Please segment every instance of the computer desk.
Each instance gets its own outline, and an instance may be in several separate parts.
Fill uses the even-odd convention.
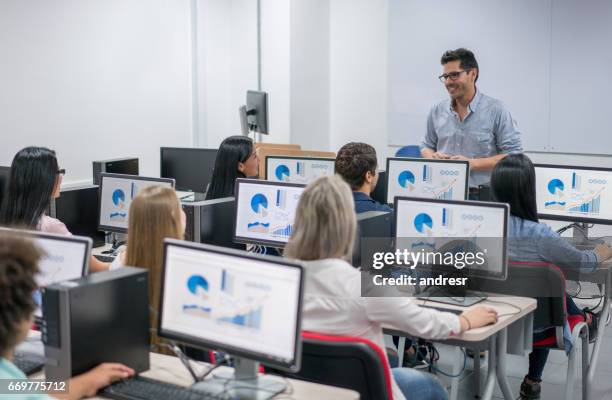
[[[359,395],[356,391],[341,388],[293,379],[286,379],[278,377],[279,381],[287,382],[288,386],[286,392],[279,394],[278,398],[289,398],[297,400],[324,399],[351,400],[359,400]],[[140,375],[150,378],[183,386],[189,386],[193,383],[193,379],[177,357],[153,353],[150,354],[150,369]],[[45,379],[44,372],[40,372],[27,377],[30,379]],[[220,372],[233,370],[229,367],[220,367],[216,370]],[[101,399],[103,398],[95,395],[94,399]],[[200,365],[207,365],[204,362]]]
[[[432,340],[432,341],[476,350],[489,349],[489,355],[487,375],[484,389],[481,398],[486,400],[492,398],[496,379],[506,400],[515,400],[506,375],[506,366],[505,362],[508,343],[508,333],[509,327],[519,334],[512,334],[513,346],[521,351],[531,349],[533,332],[533,312],[537,306],[537,301],[531,298],[523,297],[491,295],[489,299],[470,307],[464,307],[415,299],[416,304],[443,309],[467,310],[479,306],[487,306],[497,310],[498,314],[502,315],[495,324],[467,331],[459,335],[443,340]],[[474,367],[477,391],[480,391],[480,360],[477,355],[474,359]],[[459,377],[451,378],[451,385],[450,400],[457,399]],[[395,329],[385,328],[385,333],[402,337],[411,336],[410,334]],[[400,349],[398,349],[401,364],[405,348],[405,341],[400,339]],[[456,364],[451,373],[457,376],[460,368]],[[521,310],[519,311],[513,307],[497,302],[509,303]]]

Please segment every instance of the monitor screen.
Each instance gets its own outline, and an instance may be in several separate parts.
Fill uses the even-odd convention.
[[[234,237],[235,242],[284,247],[292,232],[297,204],[305,186],[299,184],[279,183],[249,179],[240,179],[236,180],[235,197],[236,210],[235,214]]]
[[[217,349],[239,356],[281,367],[290,368],[298,364],[302,289],[302,268],[297,264],[282,259],[254,255],[241,251],[166,239],[163,269],[163,277],[159,315],[159,336],[180,341],[199,347]]]
[[[33,240],[41,249],[45,253],[39,263],[39,273],[36,277],[36,281],[39,287],[45,287],[55,283],[82,277],[88,273],[90,252],[91,252],[92,242],[90,238],[75,236],[67,236],[36,232],[7,229],[6,231],[21,235]],[[39,318],[43,316],[41,310],[42,300],[41,293],[37,290],[34,295],[35,301],[39,307],[34,313],[35,317]]]
[[[153,178],[130,175],[112,174],[106,174],[101,174],[100,201],[99,229],[106,231],[123,233],[127,232],[129,210],[132,200],[142,188],[155,185],[160,185],[170,187],[174,187],[174,180],[165,178]]]
[[[469,165],[467,161],[421,159],[417,158],[387,158],[387,202],[392,204],[395,196],[404,196],[450,200],[467,200],[468,192]]]
[[[186,148],[162,147],[160,163],[161,169],[161,177],[175,179],[176,185],[176,189],[182,191],[190,191],[200,193],[205,193],[212,176],[218,149]]]
[[[266,181],[283,182],[303,184],[308,184],[317,178],[323,176],[330,176],[334,175],[335,169],[335,158],[329,158],[299,157],[279,156],[266,156]]]
[[[539,218],[575,222],[599,223],[604,224],[612,224],[612,169],[535,164],[536,182],[536,193],[537,209]]]
[[[492,278],[505,279],[507,268],[507,236],[509,208],[507,204],[490,202],[439,200],[402,197],[395,197],[395,220],[397,249],[413,251],[437,251],[454,241],[468,241],[486,254],[486,263],[480,266],[473,264],[470,268],[470,272],[479,275]]]

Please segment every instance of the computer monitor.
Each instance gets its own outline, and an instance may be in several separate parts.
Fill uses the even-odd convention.
[[[284,247],[292,232],[298,201],[306,185],[264,181],[253,179],[236,179],[235,193],[234,242],[245,243],[276,247]]]
[[[375,190],[371,192],[370,197],[374,200],[380,203],[387,203],[387,173],[383,170],[378,170],[378,181],[374,189]]]
[[[120,158],[105,160],[93,161],[93,184],[100,185],[100,173],[106,173],[122,174],[133,175],[139,175],[139,159],[135,157],[128,157],[126,158]]]
[[[612,169],[541,164],[535,164],[536,184],[536,195],[538,218],[571,222],[605,224],[612,225]]]
[[[503,203],[457,200],[426,199],[410,197],[395,197],[395,209],[396,249],[414,252],[424,251],[433,252],[440,251],[455,242],[466,243],[465,247],[482,250],[486,255],[480,255],[486,260],[482,263],[470,262],[468,272],[470,276],[492,279],[506,279],[507,271],[507,241],[509,206]]]
[[[1,207],[6,193],[8,189],[8,185],[10,177],[10,173],[11,169],[10,167],[2,166],[0,166],[0,207]]]
[[[105,231],[121,233],[126,233],[128,228],[128,222],[129,210],[132,200],[137,194],[142,189],[149,186],[159,185],[174,188],[174,179],[143,177],[132,175],[112,174],[101,173],[100,200],[99,229]]]
[[[266,92],[248,90],[246,97],[246,108],[247,124],[250,131],[263,134],[268,134],[268,100]]]
[[[163,178],[171,178],[175,179],[176,190],[183,191],[188,191],[200,193],[205,193],[212,176],[218,149],[191,148],[161,147],[160,152],[161,153],[160,162],[161,170],[159,175]]]
[[[367,267],[367,263],[371,262],[373,253],[376,252],[382,252],[393,251],[392,245],[393,233],[392,225],[393,221],[393,213],[381,211],[369,211],[357,214],[357,227],[356,231],[351,264],[356,268],[363,267]]]
[[[450,200],[464,200],[468,198],[469,161],[451,160],[437,160],[417,158],[387,158],[387,202],[393,204],[395,196],[404,196]]]
[[[335,172],[335,158],[311,157],[285,156],[274,156],[266,156],[266,180],[276,182],[283,182],[304,184],[308,184],[317,178],[323,176],[332,176]]]
[[[50,216],[61,220],[72,234],[89,237],[93,240],[93,247],[103,246],[105,242],[105,235],[103,231],[98,230],[98,222],[100,205],[99,186],[95,185],[87,185],[78,187],[62,188],[60,197],[52,200],[50,208]]]
[[[268,257],[230,249],[170,239],[165,239],[159,314],[158,335],[163,338],[174,340],[205,349],[217,349],[239,357],[236,361],[235,382],[222,379],[217,389],[224,392],[224,386],[252,384],[262,389],[262,377],[258,377],[257,361],[276,368],[294,371],[299,370],[301,350],[301,314],[303,287],[303,272],[301,264],[276,257]],[[201,389],[214,392],[207,380]]]
[[[74,279],[84,276],[88,273],[90,256],[92,245],[92,241],[90,238],[78,236],[69,236],[5,228],[1,230],[10,234],[19,235],[31,240],[45,253],[39,263],[39,273],[36,277],[37,285],[42,288],[46,287],[52,284]],[[42,299],[40,291],[38,289],[34,295],[35,300],[38,306],[34,313],[36,319],[42,318]]]

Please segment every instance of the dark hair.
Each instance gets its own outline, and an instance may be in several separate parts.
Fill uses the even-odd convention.
[[[376,151],[372,146],[365,143],[357,142],[350,142],[342,147],[338,152],[335,162],[335,172],[341,176],[350,186],[353,191],[358,190],[363,184],[365,180],[365,176],[367,172],[375,173],[377,166],[377,162]]]
[[[246,177],[243,173],[238,170],[238,163],[245,163],[253,153],[253,143],[250,138],[243,136],[230,136],[223,141],[220,146],[217,154],[212,178],[205,198],[208,200],[226,197],[230,197],[234,195],[234,185],[237,178],[242,178]]]
[[[441,65],[444,65],[450,62],[455,61],[460,61],[460,67],[464,70],[477,69],[477,74],[475,79],[475,83],[478,79],[479,75],[479,67],[476,59],[472,51],[464,48],[459,48],[454,50],[449,50],[444,53],[441,58]]]
[[[29,240],[15,235],[11,236],[7,233],[0,233],[0,354],[5,354],[17,345],[20,325],[31,318],[32,313],[37,308],[32,294],[37,288],[35,277],[38,272],[38,263],[42,255],[40,249]]]
[[[49,208],[54,189],[57,181],[58,167],[55,151],[42,147],[26,147],[18,152],[13,159],[8,187],[0,214],[0,224],[35,229],[45,211]]]
[[[505,157],[498,162],[492,172],[491,181],[491,189],[493,197],[496,201],[510,204],[510,213],[520,218],[533,221],[538,223],[536,199],[536,194],[535,169],[530,159],[525,154],[513,154]]]

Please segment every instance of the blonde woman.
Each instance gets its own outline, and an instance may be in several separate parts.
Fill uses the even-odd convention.
[[[496,322],[497,314],[493,309],[482,307],[473,308],[460,316],[419,307],[409,298],[362,298],[360,294],[360,272],[345,261],[351,255],[356,226],[356,220],[351,189],[339,176],[319,178],[308,186],[302,194],[297,208],[294,231],[285,250],[285,256],[305,262],[306,277],[302,325],[303,330],[335,335],[358,336],[371,340],[381,348],[385,349],[382,329],[383,325],[403,331],[415,336],[432,339],[443,339],[471,328],[475,328]],[[447,393],[433,376],[416,370],[404,368],[393,368],[393,399],[448,399]]]
[[[163,238],[183,239],[185,228],[186,218],[174,189],[161,186],[151,186],[142,189],[132,201],[129,212],[129,219],[127,248],[119,254],[111,265],[111,269],[127,265],[149,269],[149,305],[155,309],[159,303],[159,297],[161,282],[161,270],[163,259]],[[157,327],[156,313],[151,313],[151,327]],[[159,344],[159,339],[154,332],[152,338],[152,344]]]

